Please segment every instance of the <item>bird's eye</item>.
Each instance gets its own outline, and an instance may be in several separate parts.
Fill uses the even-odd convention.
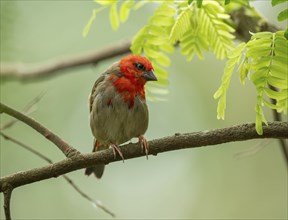
[[[143,71],[145,71],[146,70],[144,65],[140,63],[136,63],[134,64],[137,69]]]

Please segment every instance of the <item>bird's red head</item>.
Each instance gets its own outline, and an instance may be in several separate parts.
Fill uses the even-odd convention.
[[[113,82],[113,84],[117,90],[128,104],[129,108],[133,107],[134,103],[134,99],[137,94],[143,99],[145,99],[145,93],[144,86],[147,81],[158,81],[154,73],[152,65],[150,61],[146,58],[142,56],[136,55],[129,55],[119,60],[119,65],[121,74],[116,76],[117,75],[112,75],[108,78]]]
[[[150,61],[145,57],[131,54],[121,59],[119,64],[120,66],[120,70],[124,77],[137,82],[141,84],[145,84],[147,80],[148,81],[156,81],[157,79],[154,73],[152,65]]]

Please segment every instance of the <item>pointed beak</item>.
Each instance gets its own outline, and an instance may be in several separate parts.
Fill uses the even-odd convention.
[[[142,74],[142,77],[148,81],[157,81],[157,79],[155,75],[153,70],[149,70],[151,71],[147,71]]]

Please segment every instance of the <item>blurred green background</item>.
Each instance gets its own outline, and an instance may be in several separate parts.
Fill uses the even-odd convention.
[[[277,140],[255,140],[165,153],[149,157],[148,162],[145,157],[109,164],[101,181],[84,175],[84,171],[80,170],[69,174],[75,183],[93,198],[100,201],[116,214],[118,219],[287,219],[287,168],[278,144]],[[103,48],[107,45],[126,39],[130,39],[148,20],[155,6],[147,5],[137,12],[132,11],[127,23],[121,25],[119,31],[114,32],[110,26],[108,11],[99,14],[87,38],[82,38],[82,31],[96,5],[91,1],[1,1],[1,61],[20,61],[31,63]],[[212,54],[207,53],[203,62],[195,58],[189,64],[178,50],[171,57],[172,63],[169,69],[169,92],[165,102],[149,102],[150,118],[149,128],[146,134],[147,139],[159,138],[179,132],[191,132],[223,127],[248,122],[253,122],[255,118],[254,108],[256,93],[249,81],[244,87],[239,84],[238,75],[233,77],[227,99],[228,103],[225,122],[216,119],[216,102],[213,98],[214,93],[220,84],[224,61],[216,60]],[[95,79],[118,57],[100,63],[96,66],[71,70],[52,78],[26,82],[1,80],[1,102],[20,110],[37,95],[44,91],[45,95],[37,106],[39,108],[31,116],[56,133],[82,152],[90,152],[92,148],[92,137],[88,121],[88,109],[87,98]],[[17,188],[13,193],[11,205],[12,217],[16,219],[102,219],[111,217],[99,209],[95,208],[60,177]],[[46,162],[20,147],[1,138],[1,176],[46,165]],[[7,133],[43,153],[56,162],[65,158],[58,149],[29,127],[21,123],[16,123]],[[270,1],[257,1],[254,5],[271,22],[276,24],[276,17],[280,7],[272,8]],[[237,159],[236,155],[257,146],[263,146],[259,153]],[[1,114],[1,124],[10,121],[10,117]],[[3,207],[3,196],[1,193],[1,219],[4,218]],[[272,120],[271,111],[266,111],[267,119]]]

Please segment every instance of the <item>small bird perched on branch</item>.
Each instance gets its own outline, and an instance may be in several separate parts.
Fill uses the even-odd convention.
[[[93,87],[89,98],[90,112],[90,126],[95,139],[94,142],[93,152],[105,149],[112,147],[115,157],[117,152],[124,162],[124,158],[119,145],[135,137],[137,137],[148,158],[148,143],[144,137],[144,133],[146,132],[148,125],[148,110],[145,98],[145,93],[144,86],[147,81],[157,81],[151,62],[145,57],[137,55],[128,55],[112,65],[98,78]],[[94,174],[98,179],[103,175],[105,164],[100,164],[95,166],[87,168],[84,173],[87,175]]]

